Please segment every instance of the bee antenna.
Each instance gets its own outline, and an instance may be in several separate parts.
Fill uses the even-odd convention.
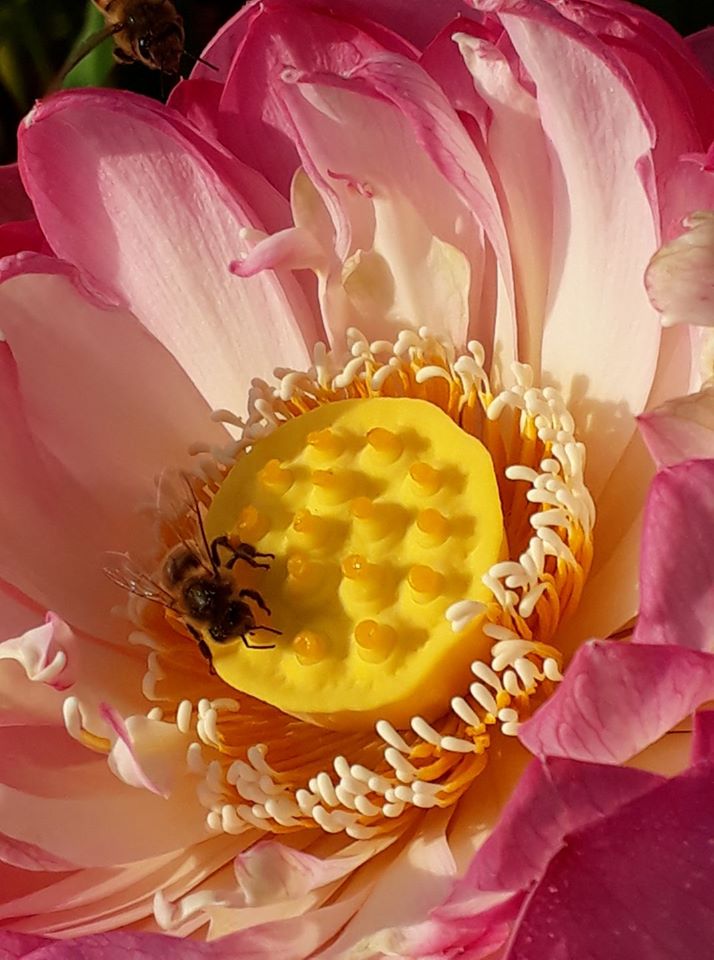
[[[200,56],[198,56],[185,49],[184,50],[184,55],[188,57],[189,59],[195,63],[199,63],[206,66],[215,71],[218,72],[218,67],[215,65],[204,59]]]

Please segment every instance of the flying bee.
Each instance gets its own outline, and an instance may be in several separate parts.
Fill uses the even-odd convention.
[[[108,37],[114,37],[114,57],[119,63],[126,64],[138,62],[150,68],[171,75],[179,75],[182,56],[186,54],[183,21],[171,0],[92,0],[93,4],[105,16],[105,26],[82,42],[72,53],[52,85],[51,91],[59,88],[64,79],[79,62]],[[193,59],[217,69],[200,58],[190,55]]]
[[[258,569],[268,569],[274,554],[258,552],[252,545],[224,535],[208,540],[198,499],[187,477],[164,474],[159,486],[159,520],[173,542],[156,576],[146,573],[127,554],[108,554],[110,564],[104,567],[107,576],[115,583],[133,594],[161,605],[172,612],[196,641],[201,652],[210,662],[212,657],[202,630],[216,643],[223,644],[238,639],[249,649],[272,649],[275,645],[255,644],[250,641],[251,634],[258,632],[280,634],[279,629],[256,623],[256,615],[248,600],[269,616],[270,610],[259,591],[237,585],[233,569],[239,563]]]

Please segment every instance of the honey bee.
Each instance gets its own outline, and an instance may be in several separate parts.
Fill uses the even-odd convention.
[[[270,610],[258,590],[238,586],[232,570],[239,562],[258,569],[268,569],[275,555],[257,551],[253,545],[223,535],[208,541],[199,502],[188,478],[184,475],[164,474],[159,485],[159,520],[174,541],[164,558],[157,575],[149,574],[127,554],[108,553],[104,573],[115,583],[133,594],[161,605],[174,613],[197,643],[202,654],[211,662],[210,650],[202,632],[206,632],[213,642],[221,644],[240,639],[249,649],[272,649],[275,645],[250,643],[250,635],[256,632],[280,634],[278,629],[256,623],[256,615],[248,600],[269,616]]]
[[[179,73],[181,60],[185,52],[184,44],[185,40],[183,21],[171,0],[92,0],[93,4],[104,16],[106,22],[104,27],[83,41],[73,52],[52,84],[51,91],[58,89],[64,79],[79,62],[108,37],[114,36],[114,58],[120,63],[125,64],[137,62],[166,74],[175,75]]]

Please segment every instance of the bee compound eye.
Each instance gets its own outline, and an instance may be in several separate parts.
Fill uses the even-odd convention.
[[[137,45],[138,51],[141,56],[145,58],[149,57],[151,53],[151,46],[149,38],[145,36],[139,38]]]

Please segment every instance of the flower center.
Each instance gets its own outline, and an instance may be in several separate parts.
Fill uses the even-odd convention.
[[[369,342],[357,331],[348,331],[347,355],[318,346],[308,371],[280,370],[276,386],[254,380],[246,423],[226,410],[214,415],[243,433],[226,451],[195,444],[200,461],[192,491],[205,507],[206,544],[219,550],[215,570],[206,562],[190,604],[175,602],[169,611],[134,597],[128,611],[137,628],[130,639],[149,648],[143,690],[148,714],[122,729],[122,750],[132,751],[134,731],[143,731],[149,760],[170,736],[182,747],[211,831],[237,834],[253,828],[279,833],[313,827],[361,841],[397,835],[424,809],[453,805],[484,768],[494,739],[512,735],[561,678],[556,629],[578,603],[591,561],[594,507],[583,480],[585,450],[574,438],[574,422],[557,390],[536,388],[530,367],[513,364],[513,385],[494,392],[484,369],[484,349],[473,341],[463,355],[425,330],[402,332],[394,342]],[[178,566],[199,549],[175,522],[163,525],[152,584]],[[80,702],[68,697],[64,710],[68,731],[94,749],[111,749],[105,731],[92,729]],[[198,616],[204,606],[220,612],[220,619]]]
[[[486,604],[491,594],[481,579],[493,565],[507,556],[498,488],[491,458],[482,443],[458,427],[438,406],[418,399],[370,398],[329,403],[283,424],[238,461],[216,496],[205,522],[209,539],[227,534],[236,542],[247,542],[274,557],[266,571],[243,564],[233,566],[237,589],[255,590],[272,613],[270,621],[258,606],[255,619],[281,631],[277,638],[257,629],[247,642],[215,643],[204,633],[217,673],[234,688],[320,725],[346,729],[370,729],[381,718],[404,728],[416,712],[431,720],[446,709],[454,689],[466,687],[473,658],[486,656],[492,642],[472,622],[467,631],[453,632],[445,612],[464,596]],[[275,645],[259,650],[254,646],[273,641]]]

